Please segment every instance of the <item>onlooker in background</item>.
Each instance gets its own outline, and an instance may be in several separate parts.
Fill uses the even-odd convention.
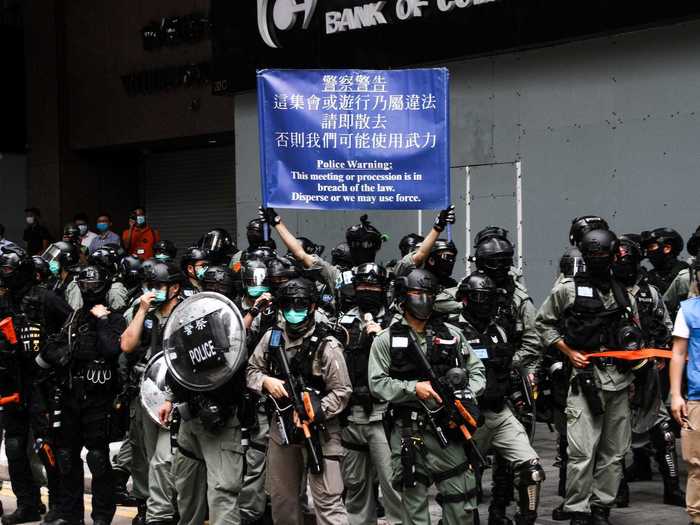
[[[681,426],[681,440],[683,459],[688,463],[688,474],[686,492],[686,507],[691,523],[700,523],[700,297],[693,297],[682,302],[677,314],[673,334],[673,354],[670,365],[671,407],[673,416]],[[700,276],[700,265],[696,262],[691,270],[691,279],[697,283]],[[687,385],[687,402],[683,397],[681,388],[684,371],[686,371]]]
[[[24,210],[26,218],[27,227],[24,231],[23,239],[26,243],[26,249],[29,256],[36,255],[41,255],[50,244],[51,238],[48,231],[40,222],[41,215],[39,209],[32,207]]]
[[[118,235],[111,230],[112,222],[111,215],[107,213],[101,213],[97,219],[96,228],[98,233],[91,243],[89,249],[90,254],[108,244],[113,244],[120,245],[120,240]]]
[[[97,234],[89,230],[88,222],[88,218],[86,214],[82,212],[75,214],[73,222],[78,228],[80,232],[80,242],[83,246],[89,250],[90,246],[92,242],[97,236]]]
[[[146,219],[145,211],[143,207],[137,207],[132,212],[129,218],[130,227],[122,233],[122,241],[127,254],[135,256],[142,260],[153,258],[154,254],[154,246],[160,239],[159,231],[147,224]]]

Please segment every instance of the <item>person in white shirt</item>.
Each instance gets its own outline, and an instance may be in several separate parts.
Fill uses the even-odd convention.
[[[86,214],[81,212],[75,215],[73,222],[79,228],[81,237],[80,236],[80,241],[81,245],[87,249],[89,249],[90,245],[97,235],[97,234],[89,230],[88,225],[88,218]]]

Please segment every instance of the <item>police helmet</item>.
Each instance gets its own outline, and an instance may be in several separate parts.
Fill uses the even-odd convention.
[[[311,281],[302,277],[298,277],[289,280],[281,285],[277,291],[276,296],[282,309],[291,308],[308,307],[317,301],[317,290],[315,284]]]
[[[122,258],[119,263],[119,273],[127,286],[135,286],[140,282],[143,276],[142,267],[142,262],[138,257],[131,255]]]
[[[642,248],[647,256],[652,252],[655,245],[662,248],[668,244],[671,248],[671,255],[676,256],[680,254],[684,246],[684,241],[681,235],[674,229],[665,227],[662,227],[649,231],[642,232],[641,237]]]
[[[33,264],[34,272],[37,277],[37,282],[41,283],[46,281],[50,275],[50,271],[48,263],[45,259],[38,255],[34,255],[31,259]]]
[[[262,260],[253,259],[245,262],[243,266],[242,277],[245,288],[260,286],[265,286],[269,287],[268,267]]]
[[[572,220],[569,235],[569,241],[572,246],[578,246],[585,234],[590,231],[595,230],[610,230],[607,221],[599,216],[593,215],[586,215],[584,216],[577,217]]]
[[[104,297],[107,291],[110,277],[105,268],[95,264],[89,264],[80,270],[77,277],[77,283],[82,295],[86,298],[95,299]]]
[[[62,269],[68,269],[73,267],[79,263],[79,251],[76,245],[72,243],[64,241],[60,241],[50,245],[41,256],[50,264],[53,260],[59,263]]]
[[[690,237],[687,242],[687,250],[690,255],[696,257],[699,255],[698,251],[700,250],[700,225],[696,230]]]
[[[187,266],[192,265],[199,261],[212,262],[210,255],[207,251],[197,246],[192,246],[187,248],[183,254],[180,261],[180,268],[183,273],[186,273],[187,269]]]
[[[232,239],[228,232],[221,228],[215,228],[206,233],[197,243],[197,247],[207,252],[212,263],[219,263],[217,262],[227,263],[231,256],[237,251]]]
[[[474,259],[478,269],[485,271],[509,270],[513,266],[514,248],[510,241],[497,237],[492,237],[481,242],[477,247]]]
[[[177,254],[177,249],[174,243],[168,240],[160,240],[155,244],[153,249],[154,253],[154,257],[159,260],[174,260]]]
[[[277,256],[277,254],[274,247],[266,245],[261,245],[251,249],[245,250],[241,255],[241,263],[245,263],[249,260],[256,260],[260,261],[265,262]]]
[[[476,248],[483,242],[493,238],[496,238],[508,241],[508,230],[504,228],[496,226],[491,226],[486,227],[481,230],[475,235],[474,242],[474,248]]]
[[[206,291],[211,291],[220,293],[228,297],[233,291],[235,278],[232,270],[227,265],[214,265],[208,267],[201,280],[202,287]]]
[[[151,259],[149,264],[143,264],[143,280],[150,285],[153,284],[169,284],[180,283],[182,276],[178,268],[173,262],[169,261],[162,262]]]
[[[459,285],[456,294],[456,299],[460,301],[466,297],[471,301],[471,296],[481,298],[485,294],[490,294],[495,295],[497,292],[497,286],[491,278],[479,269],[462,280]]]
[[[110,276],[114,276],[118,272],[119,266],[119,260],[115,252],[107,248],[103,247],[94,251],[88,258],[88,264],[99,266],[108,272]]]
[[[5,286],[11,289],[16,289],[20,288],[31,281],[33,276],[33,265],[25,250],[15,245],[10,246],[3,246],[0,250],[0,287]]]
[[[424,237],[415,233],[411,233],[401,238],[399,245],[399,249],[402,257],[407,255],[412,252],[416,250],[418,246],[424,239]]]
[[[78,226],[71,222],[66,224],[63,229],[63,235],[62,240],[68,242],[74,243],[75,244],[79,244],[81,235]]]
[[[346,231],[346,240],[351,250],[356,248],[361,249],[366,249],[378,251],[383,240],[382,235],[377,228],[372,225],[368,219],[368,215],[365,214],[360,217],[360,223],[350,227]]]
[[[383,287],[386,285],[387,279],[387,274],[384,267],[375,263],[363,263],[356,268],[354,275],[354,285],[363,284],[370,284],[379,285]]]
[[[267,263],[268,271],[268,277],[272,288],[276,289],[290,280],[295,279],[300,277],[300,272],[290,260],[280,257],[271,258]]]
[[[585,261],[592,257],[607,257],[611,259],[616,252],[618,244],[617,236],[609,230],[598,229],[592,230],[584,234],[579,244],[579,249]]]
[[[350,253],[350,249],[347,243],[343,242],[338,244],[331,252],[331,261],[332,265],[341,267],[350,268],[354,265]]]
[[[559,263],[559,267],[560,273],[567,277],[571,277],[581,272],[585,269],[581,252],[576,246],[569,246],[561,257]]]
[[[409,291],[421,291],[435,294],[438,288],[438,281],[435,275],[430,271],[422,269],[414,269],[407,275],[397,278],[395,283],[397,294],[402,297]]]

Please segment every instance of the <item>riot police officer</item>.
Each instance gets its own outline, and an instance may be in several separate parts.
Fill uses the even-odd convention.
[[[37,412],[42,412],[35,383],[37,372],[35,358],[49,335],[58,332],[72,311],[71,307],[61,298],[51,291],[35,283],[33,263],[22,248],[6,245],[0,251],[0,319],[11,318],[17,342],[12,341],[5,335],[0,335],[0,340],[8,351],[4,355],[10,361],[4,365],[13,372],[3,380],[3,396],[19,393],[19,402],[5,406],[3,413],[3,424],[5,432],[5,446],[12,489],[17,499],[17,510],[2,517],[2,525],[11,525],[39,520],[41,504],[39,488],[33,476],[27,451],[30,435],[30,418],[34,427],[35,437],[47,438],[48,426],[37,416]],[[49,486],[49,503],[52,508],[57,502],[57,491],[55,471],[46,463]]]
[[[80,524],[83,519],[83,464],[81,453],[83,447],[87,448],[87,463],[92,475],[92,523],[106,525],[111,523],[116,507],[114,496],[114,481],[109,456],[109,448],[112,401],[117,387],[117,359],[120,353],[119,339],[126,325],[122,315],[110,311],[104,306],[110,278],[102,267],[90,265],[80,270],[77,279],[84,301],[83,307],[75,312],[63,329],[60,336],[47,344],[36,360],[42,368],[54,370],[56,375],[49,383],[50,426],[60,480],[60,497],[55,519],[44,523],[53,525]]]
[[[277,245],[273,239],[264,240],[264,222],[259,218],[255,218],[250,220],[246,227],[246,236],[248,244],[247,249],[238,251],[234,254],[230,262],[230,266],[231,266],[245,258],[247,253],[251,252],[263,246],[269,247],[270,249],[275,250]]]
[[[672,319],[675,319],[681,301],[686,300],[689,296],[698,294],[697,286],[691,276],[691,268],[680,271],[663,294],[663,298]],[[687,250],[690,256],[688,260],[689,265],[692,261],[696,261],[700,253],[700,225],[696,230],[689,238],[687,244]]]
[[[416,250],[419,244],[424,241],[424,237],[415,233],[411,233],[402,237],[398,245],[401,258]],[[385,266],[388,275],[395,274],[395,268],[397,264],[398,260],[393,260]]]
[[[474,431],[479,419],[474,397],[482,392],[485,384],[484,366],[456,328],[431,318],[438,284],[436,278],[427,270],[417,269],[397,280],[397,298],[403,313],[402,318],[376,336],[370,351],[368,374],[370,394],[389,403],[393,427],[390,436],[394,485],[401,494],[404,511],[408,522],[418,524],[431,523],[428,508],[428,489],[431,484],[436,484],[442,509],[442,522],[446,525],[473,523],[473,512],[476,507],[475,481],[465,447],[474,441],[464,441]],[[441,384],[445,384],[453,400],[444,399],[435,390],[439,386],[431,379],[431,371]],[[469,412],[469,419],[456,420],[453,409],[458,403]],[[456,428],[448,431],[451,422]]]
[[[642,232],[641,247],[654,268],[648,272],[648,278],[650,283],[657,287],[662,294],[666,292],[673,281],[681,271],[690,269],[688,263],[677,258],[683,249],[684,243],[683,239],[677,231],[670,228],[657,228],[651,231]]]
[[[197,247],[208,254],[208,258],[212,264],[229,264],[232,257],[237,251],[235,244],[230,235],[225,229],[219,228],[214,228],[206,233],[197,243]]]
[[[347,524],[347,516],[342,500],[343,487],[340,462],[343,452],[340,436],[340,424],[338,417],[348,403],[352,389],[341,345],[331,334],[331,329],[328,325],[316,322],[316,288],[312,282],[303,278],[294,278],[282,285],[276,295],[279,305],[277,325],[266,332],[251,356],[247,371],[247,383],[249,388],[258,394],[270,396],[275,412],[272,420],[267,455],[267,463],[276,467],[268,471],[273,523],[302,525],[302,506],[299,498],[304,471],[308,470],[308,479],[317,520],[322,523]]]
[[[371,395],[368,383],[368,367],[369,353],[373,339],[381,330],[389,325],[390,318],[385,305],[387,280],[385,269],[375,263],[364,263],[357,267],[354,278],[355,300],[356,306],[347,312],[338,321],[348,334],[345,350],[345,357],[353,389],[348,408],[347,423],[342,432],[342,444],[346,450],[342,465],[346,492],[345,502],[350,524],[367,524],[376,521],[376,510],[373,477],[377,477],[383,495],[386,517],[390,523],[400,523],[402,519],[402,509],[399,495],[391,484],[391,453],[383,424],[387,404]]]
[[[646,362],[644,366],[635,370],[635,386],[632,400],[633,464],[625,473],[625,481],[651,480],[651,467],[646,448],[650,441],[654,447],[664,486],[664,503],[685,507],[685,493],[680,489],[678,462],[675,447],[676,440],[672,427],[672,421],[661,396],[660,373],[653,359]],[[672,324],[658,289],[640,271],[642,253],[638,244],[626,236],[621,236],[617,253],[612,266],[613,276],[630,291],[636,300],[639,313],[640,326],[646,345],[655,348],[669,348],[671,339]],[[621,493],[623,501],[628,492],[623,481]]]
[[[139,511],[134,523],[171,523],[176,516],[173,505],[174,487],[172,476],[172,455],[169,432],[152,421],[136,398],[131,404],[129,439],[133,456],[131,470],[135,496],[140,500]],[[121,338],[121,352],[133,355],[133,384],[140,384],[140,376],[148,359],[162,349],[162,331],[168,318],[175,307],[182,299],[180,287],[182,275],[174,262],[153,262],[144,268],[144,283],[148,291],[141,296],[137,305],[125,313],[128,325]]]
[[[125,311],[130,302],[129,291],[125,284],[121,281],[119,274],[119,265],[121,257],[118,253],[122,250],[108,244],[92,252],[88,259],[89,264],[98,266],[106,272],[108,278],[109,284],[106,296],[106,305],[111,311],[121,312]]]
[[[506,510],[511,498],[513,487],[510,471],[511,466],[518,478],[519,510],[515,517],[515,524],[534,524],[537,517],[541,484],[545,476],[537,454],[531,446],[526,429],[515,415],[515,411],[528,411],[532,413],[530,386],[526,377],[519,368],[519,359],[510,326],[500,321],[496,314],[497,297],[499,292],[494,282],[481,271],[476,271],[459,283],[457,298],[463,305],[461,313],[452,322],[461,329],[464,336],[485,365],[486,369],[486,387],[478,402],[485,418],[485,424],[478,429],[474,437],[481,450],[493,449],[497,455],[493,475],[492,499],[489,509],[489,525],[499,525],[512,523],[506,516]]]
[[[565,501],[563,511],[571,514],[571,524],[589,524],[592,515],[594,525],[607,525],[610,509],[615,501],[622,474],[621,461],[630,445],[631,436],[628,388],[634,378],[625,362],[603,358],[594,358],[595,354],[605,348],[634,347],[640,343],[636,301],[622,285],[611,277],[611,267],[618,243],[616,235],[608,230],[592,230],[584,235],[579,245],[587,270],[557,285],[537,313],[537,329],[545,347],[553,346],[567,356],[573,366],[566,408],[568,445],[568,460]]]
[[[243,336],[244,328],[242,320],[231,300],[217,293],[207,293],[206,288],[217,286],[205,275],[205,291],[182,303],[172,314],[165,331],[164,347],[167,352],[168,380],[172,394],[159,411],[160,422],[164,425],[168,423],[174,406],[181,420],[177,433],[177,456],[173,473],[180,523],[195,525],[205,522],[208,507],[209,522],[218,525],[239,523],[237,498],[241,489],[244,467],[240,405],[245,387],[245,364],[247,356]],[[237,370],[229,365],[234,358],[241,366]],[[226,265],[221,264],[217,269],[231,272]],[[210,312],[202,318],[202,307]],[[203,476],[199,484],[196,479],[198,475]],[[189,462],[191,467],[183,467],[185,462]],[[193,323],[193,311],[197,317]],[[206,484],[206,492],[201,489]]]
[[[208,265],[213,263],[210,254],[201,248],[193,246],[186,249],[180,260],[180,267],[185,279],[182,284],[181,293],[184,299],[190,296],[201,290],[201,282]]]
[[[319,273],[329,290],[335,290],[336,304],[344,306],[340,309],[352,306],[352,271],[344,271],[320,258],[317,254],[307,254],[302,245],[288,229],[274,209],[261,207],[259,212],[261,218],[274,228],[297,262],[305,268],[314,270]],[[377,228],[370,223],[366,214],[360,217],[360,223],[351,227],[346,230],[346,238],[353,266],[367,262],[374,262],[377,253],[380,248],[384,238]]]
[[[47,260],[53,278],[53,282],[50,286],[52,291],[67,302],[74,310],[81,308],[83,303],[79,288],[75,282],[74,269],[79,265],[79,252],[75,244],[62,241],[51,244],[41,256]]]

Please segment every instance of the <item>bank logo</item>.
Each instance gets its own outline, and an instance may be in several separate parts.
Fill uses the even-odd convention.
[[[269,46],[275,48],[282,47],[277,35],[278,31],[282,32],[290,30],[298,25],[300,16],[302,18],[301,26],[304,30],[308,28],[316,8],[317,0],[257,0],[257,16],[259,32],[264,42]]]

